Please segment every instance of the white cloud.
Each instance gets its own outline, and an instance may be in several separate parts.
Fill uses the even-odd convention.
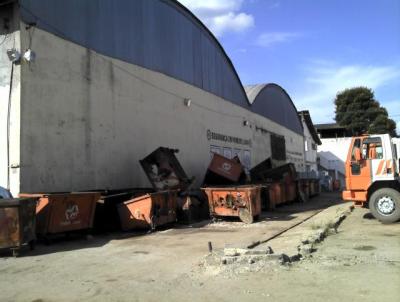
[[[348,88],[359,86],[365,86],[375,90],[389,84],[395,80],[400,78],[400,68],[399,66],[345,65],[341,66],[331,62],[319,60],[311,62],[311,66],[306,69],[308,75],[306,75],[302,91],[293,93],[294,100],[298,109],[308,109],[312,112],[313,118],[316,122],[328,122],[334,119],[334,106],[333,102],[335,97],[338,92]],[[385,106],[385,103],[381,101],[381,105]]]
[[[218,38],[227,32],[242,32],[253,26],[254,26],[254,17],[251,15],[240,11],[244,0],[223,0],[225,1],[217,0],[178,0],[194,13]]]
[[[270,47],[276,44],[290,42],[302,36],[302,34],[293,32],[271,32],[267,33],[263,33],[259,35],[255,43],[259,46],[266,47]]]

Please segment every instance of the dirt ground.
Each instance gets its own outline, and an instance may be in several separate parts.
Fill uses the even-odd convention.
[[[209,268],[205,259],[219,253],[227,246],[245,246],[258,241],[268,241],[258,247],[271,246],[275,253],[295,253],[298,245],[305,237],[313,233],[340,213],[348,211],[349,205],[341,202],[336,195],[325,194],[304,204],[296,204],[285,206],[272,213],[265,214],[260,221],[251,225],[245,225],[237,220],[212,223],[208,221],[191,226],[180,226],[150,234],[121,233],[97,236],[89,241],[82,239],[60,240],[49,246],[39,245],[36,250],[18,258],[2,256],[0,260],[0,301],[289,301],[400,301],[400,224],[383,225],[369,216],[367,210],[357,208],[342,222],[336,233],[332,232],[323,242],[316,245],[315,252],[295,263],[282,265],[277,260],[264,263],[245,263],[239,271],[228,265],[221,264]],[[208,253],[208,241],[211,241],[214,249],[213,255]],[[268,240],[280,233],[276,238]]]

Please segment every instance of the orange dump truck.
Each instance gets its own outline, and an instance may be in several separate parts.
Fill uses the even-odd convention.
[[[374,217],[384,223],[392,223],[400,220],[400,192],[399,169],[400,163],[398,151],[399,149],[399,139],[393,139],[386,133],[381,135],[368,135],[357,137],[353,137],[348,153],[347,159],[345,164],[346,176],[346,189],[342,195],[343,199],[347,201],[353,201],[356,205],[360,205],[368,207]]]

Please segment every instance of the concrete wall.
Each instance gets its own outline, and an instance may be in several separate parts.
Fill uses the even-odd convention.
[[[7,50],[13,48],[20,49],[19,20],[17,16],[17,11],[11,6],[1,6],[0,13],[0,186],[8,188],[17,193],[19,186],[19,169],[9,168],[9,167],[18,167],[20,160],[19,146],[20,140],[20,73],[20,65],[11,63],[7,55]]]
[[[38,29],[28,29],[29,33],[21,25],[22,49],[26,49],[31,40],[31,48],[36,54],[35,62],[22,64],[22,95],[21,160],[21,192],[44,191],[62,191],[149,186],[147,179],[138,162],[160,145],[181,149],[178,158],[189,176],[195,176],[199,185],[202,180],[210,160],[210,146],[240,149],[243,157],[245,149],[251,152],[251,167],[270,156],[270,134],[255,130],[257,126],[286,137],[287,152],[296,153],[299,159],[303,159],[303,137],[265,118],[205,91],[162,74],[106,57]],[[208,138],[207,130],[251,141],[251,146],[225,142]],[[185,98],[191,99],[191,107],[184,106]],[[243,120],[250,121],[250,126],[243,126]]]

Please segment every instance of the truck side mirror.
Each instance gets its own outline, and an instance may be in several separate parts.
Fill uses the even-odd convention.
[[[360,148],[355,148],[355,159],[357,162],[361,161],[362,157]]]

